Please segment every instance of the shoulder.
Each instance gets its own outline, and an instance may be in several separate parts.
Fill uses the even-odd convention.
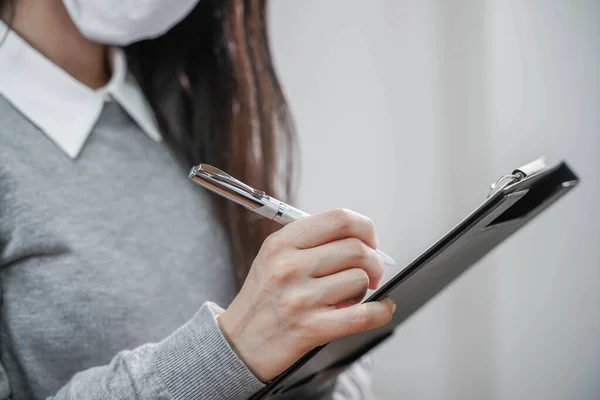
[[[24,137],[31,136],[34,131],[38,131],[38,135],[40,134],[39,130],[7,100],[0,95],[0,155],[3,163],[9,158],[11,153],[19,149]]]
[[[29,121],[14,108],[5,98],[0,95],[0,194],[9,176],[9,171],[14,163],[14,160],[19,158],[17,154],[19,151],[19,141],[20,132],[27,129]]]
[[[40,153],[44,153],[53,146],[50,141],[39,128],[35,125],[24,115],[10,103],[7,99],[0,95],[0,165],[7,167],[11,164],[20,163],[33,157],[39,157]]]
[[[12,104],[1,95],[0,96],[0,137],[4,137],[16,132],[11,132],[11,128],[17,129],[26,125],[32,125],[25,116],[20,113]]]
[[[0,95],[0,206],[4,206],[1,211],[5,211],[6,201],[12,197],[9,193],[13,193],[21,175],[28,172],[29,165],[32,164],[32,159],[39,158],[39,150],[44,148],[48,140],[40,130],[34,125],[8,101]]]
[[[18,137],[18,132],[28,122],[26,118],[19,113],[7,100],[0,95],[0,205],[4,205],[4,197],[9,190],[13,183],[13,176],[12,171],[15,159],[17,159],[18,145],[17,141]]]

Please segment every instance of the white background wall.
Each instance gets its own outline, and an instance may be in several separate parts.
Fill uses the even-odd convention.
[[[311,213],[333,207],[349,207],[372,217],[379,228],[382,248],[404,266],[482,201],[494,178],[541,155],[554,160],[565,158],[582,179],[582,185],[523,229],[404,324],[392,339],[375,351],[377,395],[384,399],[600,399],[600,159],[600,1],[588,0],[323,0],[271,1],[271,26],[276,62],[298,123],[302,157],[299,205]]]

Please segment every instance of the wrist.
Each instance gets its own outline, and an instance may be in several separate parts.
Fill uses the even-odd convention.
[[[264,383],[269,381],[271,379],[260,372],[262,371],[252,362],[252,357],[246,354],[243,349],[243,345],[238,337],[241,336],[235,334],[240,330],[236,328],[236,324],[231,321],[231,311],[220,309],[220,311],[215,313],[216,320],[224,338],[235,353],[257,379]]]
[[[206,302],[192,318],[192,319],[156,345],[152,357],[153,362],[163,383],[171,395],[173,399],[204,398],[248,398],[264,386],[246,365],[237,355],[225,338],[215,317],[215,308],[213,304]]]

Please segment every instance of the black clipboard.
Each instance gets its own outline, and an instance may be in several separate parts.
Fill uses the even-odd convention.
[[[267,398],[274,399],[298,387],[319,382],[334,377],[367,352],[391,336],[396,328],[422,306],[444,289],[451,282],[472,266],[499,244],[577,185],[580,180],[564,161],[547,167],[542,158],[515,170],[512,174],[501,177],[496,183],[485,201],[454,228],[365,300],[370,301],[380,300],[389,296],[396,300],[397,308],[391,323],[381,328],[348,336],[312,350],[284,372],[270,382],[250,399],[255,400]]]

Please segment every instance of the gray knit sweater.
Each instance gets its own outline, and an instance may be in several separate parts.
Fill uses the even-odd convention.
[[[219,330],[209,300],[226,307],[236,294],[233,270],[225,233],[215,219],[206,192],[188,182],[186,173],[163,144],[150,140],[115,102],[107,103],[88,141],[77,159],[71,160],[4,99],[0,96],[0,399],[169,399],[245,399],[263,386],[231,349]],[[349,399],[365,398],[369,374],[358,364],[332,383],[316,391],[296,393],[294,397]]]

